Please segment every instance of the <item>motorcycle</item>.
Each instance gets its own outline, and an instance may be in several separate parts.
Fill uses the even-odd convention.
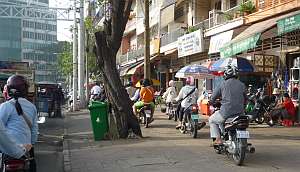
[[[199,119],[198,109],[199,111],[197,104],[192,104],[187,108],[185,109],[183,113],[184,113],[182,125],[180,129],[181,133],[190,133],[190,134],[193,138],[197,138],[198,130],[199,130],[205,126],[206,124],[205,122],[199,123],[200,117]]]
[[[176,114],[178,103],[171,102],[166,105],[167,106],[168,106],[166,114],[168,115],[168,119],[170,120],[174,118],[175,121],[177,121],[178,117],[177,112]]]
[[[244,161],[247,152],[248,153],[255,153],[255,148],[251,145],[253,144],[248,143],[248,139],[250,138],[249,130],[248,132],[247,129],[249,125],[249,116],[245,115],[240,114],[240,115],[233,118],[229,118],[225,121],[224,126],[224,130],[222,134],[221,132],[221,136],[223,144],[218,145],[214,145],[214,148],[217,154],[225,154],[229,157],[232,157],[236,165],[242,165]]]
[[[144,124],[145,128],[148,128],[150,123],[153,121],[152,109],[151,104],[143,104],[145,105],[141,108],[137,110],[140,122],[140,123]]]
[[[33,159],[34,158],[30,157],[29,153],[25,153],[27,154],[22,157],[23,158],[18,159],[10,157],[4,154],[0,153],[0,158],[1,166],[0,171],[3,172],[28,172],[32,171],[30,167],[30,163]]]

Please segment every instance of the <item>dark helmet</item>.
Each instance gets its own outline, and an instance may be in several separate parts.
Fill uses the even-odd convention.
[[[16,97],[23,97],[27,96],[29,85],[25,77],[20,75],[13,75],[9,77],[7,81],[7,84],[9,96]]]
[[[224,79],[226,80],[230,78],[237,78],[238,74],[238,70],[236,66],[230,65],[229,65],[225,68],[224,73]]]
[[[151,81],[148,79],[144,79],[142,84],[144,87],[151,86]]]

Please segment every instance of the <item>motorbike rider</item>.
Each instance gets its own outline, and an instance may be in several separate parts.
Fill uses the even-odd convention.
[[[172,80],[170,80],[168,84],[169,86],[166,91],[163,95],[162,98],[166,100],[167,107],[166,112],[168,113],[171,106],[171,104],[175,99],[177,97],[176,93],[176,89],[174,85],[174,81]]]
[[[15,158],[21,158],[26,152],[30,150],[32,146],[31,144],[19,145],[15,142],[13,138],[9,137],[11,136],[7,134],[7,130],[6,130],[4,125],[0,120],[0,152]]]
[[[6,127],[7,132],[10,137],[14,138],[14,141],[18,144],[30,144],[34,145],[37,141],[38,135],[37,111],[35,105],[26,99],[28,95],[28,91],[29,85],[25,77],[18,75],[14,75],[9,77],[7,81],[8,92],[11,99],[0,105],[0,119]],[[30,163],[30,167],[34,172],[36,168],[35,160],[33,159]],[[29,153],[31,157],[34,157],[34,149],[32,148]]]
[[[102,91],[102,87],[101,89],[99,82],[97,82],[96,81],[95,86],[93,86],[90,93],[91,93],[90,100],[94,99],[98,97],[99,98]]]
[[[144,79],[142,85],[141,89],[140,90],[140,101],[136,101],[138,102],[134,103],[133,108],[134,114],[137,115],[137,109],[143,108],[144,104],[151,104],[151,113],[153,116],[155,105],[153,101],[154,101],[154,90],[152,86],[151,85],[151,81],[148,79]]]
[[[209,117],[210,130],[210,134],[215,144],[222,144],[221,135],[224,131],[224,123],[228,118],[243,114],[244,110],[244,105],[246,98],[245,86],[238,78],[238,70],[236,66],[228,65],[225,69],[224,73],[224,77],[225,81],[219,87],[214,90],[210,102],[212,104],[214,104],[218,98],[221,98],[221,106],[220,110],[215,112],[212,116]]]
[[[133,85],[132,81],[128,81],[130,82],[127,84],[126,90],[128,94],[130,99],[133,97],[136,91],[136,89]]]
[[[183,87],[181,89],[178,95],[175,99],[176,103],[177,102],[180,100],[182,100],[181,104],[181,108],[179,114],[179,122],[177,126],[176,125],[176,129],[179,129],[182,125],[183,117],[185,109],[190,107],[192,104],[196,104],[197,103],[198,95],[198,91],[196,87],[194,85],[194,78],[191,76],[190,76],[186,78],[186,85]],[[185,97],[189,94],[191,94],[187,97]]]

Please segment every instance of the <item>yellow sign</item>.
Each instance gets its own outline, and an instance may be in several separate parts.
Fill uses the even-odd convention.
[[[150,55],[159,54],[160,52],[160,39],[155,39],[151,41],[150,44]]]

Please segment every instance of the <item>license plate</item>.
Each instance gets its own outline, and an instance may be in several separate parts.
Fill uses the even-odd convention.
[[[249,131],[237,131],[237,138],[250,138],[250,136]]]
[[[191,118],[194,120],[198,120],[199,118],[198,114],[193,114],[195,115],[191,115]]]

